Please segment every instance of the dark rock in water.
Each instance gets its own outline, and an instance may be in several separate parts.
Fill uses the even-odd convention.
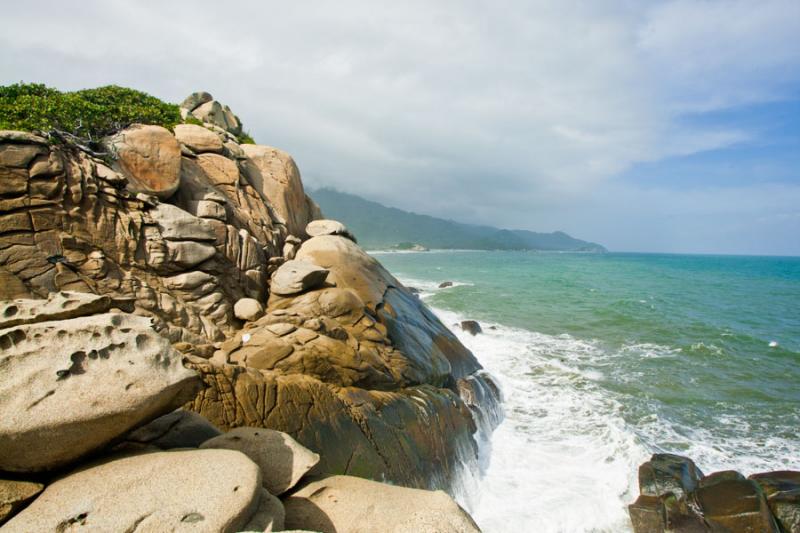
[[[438,287],[441,288],[445,288],[454,286],[452,281],[443,281],[445,282],[440,283]]]
[[[677,499],[694,490],[703,474],[696,466],[691,459],[672,454],[654,454],[649,461],[640,466],[638,476],[641,495],[660,497],[672,493]]]
[[[474,336],[478,334],[478,333],[482,333],[482,329],[480,325],[477,321],[473,320],[465,320],[460,323],[461,329],[469,333]]]
[[[717,484],[722,481],[735,480],[745,480],[745,477],[739,472],[732,470],[722,471],[716,472],[702,478],[699,483],[699,487],[706,487]]]
[[[752,475],[748,478],[758,483],[767,499],[769,507],[783,531],[795,533],[800,531],[800,472],[794,471],[776,471]]]
[[[747,479],[737,471],[720,471],[705,477],[690,459],[672,454],[656,454],[639,468],[640,497],[628,507],[634,533],[664,533],[745,532],[774,533],[783,532],[800,533],[800,472],[781,471],[754,475]]]
[[[414,287],[407,287],[408,290],[413,294],[418,294],[421,292],[418,288]]]
[[[692,500],[702,511],[703,516],[712,531],[773,532],[778,533],[779,529],[770,511],[760,487],[755,481],[743,479],[732,479],[728,476],[720,476],[717,482],[698,488],[692,496]]]
[[[661,498],[653,496],[640,495],[634,503],[628,506],[629,515],[635,532],[664,533],[667,527],[665,510]]]

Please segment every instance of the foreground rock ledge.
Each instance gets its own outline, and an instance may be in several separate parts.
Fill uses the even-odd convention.
[[[350,476],[334,476],[310,483],[284,500],[286,514],[285,527],[325,532],[348,533],[358,533],[368,531],[391,533],[480,533],[479,529],[470,516],[442,491],[433,492],[393,486]]]
[[[28,533],[36,531],[69,531],[73,530],[158,532],[173,531],[234,532],[243,530],[262,505],[261,477],[259,468],[242,453],[226,450],[192,450],[152,453],[112,459],[79,470],[53,483],[28,507],[3,526],[3,533]],[[267,526],[262,522],[270,517],[262,516],[260,531]]]

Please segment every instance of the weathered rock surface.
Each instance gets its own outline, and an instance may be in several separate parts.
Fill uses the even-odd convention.
[[[691,459],[673,454],[659,453],[652,456],[650,460],[639,467],[638,477],[641,494],[648,496],[663,496],[671,492],[679,499],[695,489],[703,475]]]
[[[334,476],[310,483],[284,500],[286,514],[285,527],[325,532],[350,533],[373,531],[404,533],[413,531],[419,533],[478,533],[479,529],[466,512],[462,509],[445,493],[398,487],[349,476]]]
[[[248,178],[262,197],[272,205],[278,215],[285,223],[289,233],[295,235],[304,236],[306,225],[315,218],[321,218],[319,208],[305,193],[298,168],[291,156],[282,150],[267,146],[246,144],[241,147],[247,158],[245,162],[245,172]]]
[[[24,481],[0,479],[0,526],[22,508],[45,488],[41,483]]]
[[[242,133],[241,123],[228,106],[222,104],[215,100],[210,100],[202,103],[192,110],[191,114],[198,119],[216,126],[235,135]]]
[[[60,320],[106,312],[111,308],[113,302],[111,298],[87,293],[67,292],[54,292],[48,294],[47,299],[41,300],[23,299],[0,301],[0,328],[6,328],[23,324],[55,320]]]
[[[148,532],[179,531],[228,532],[240,531],[260,509],[262,494],[259,468],[243,454],[227,450],[191,450],[149,453],[112,459],[76,471],[52,483],[32,504],[4,525],[3,532],[62,531],[125,531]]]
[[[186,448],[197,448],[203,443],[222,434],[222,432],[202,416],[194,412],[182,409],[178,409],[172,412],[162,416],[137,429],[125,437],[125,442],[141,445],[151,445],[161,449]]]
[[[282,264],[276,271],[271,278],[270,289],[273,294],[285,296],[297,294],[321,286],[324,282],[328,274],[328,270],[320,267],[309,261],[295,260],[290,260]]]
[[[228,449],[243,452],[261,468],[264,487],[273,495],[279,495],[294,487],[301,478],[319,462],[319,455],[309,450],[284,433],[263,428],[239,427],[203,443],[202,448]]]
[[[0,469],[17,472],[44,470],[63,466],[105,445],[137,425],[178,407],[192,397],[197,388],[197,375],[182,366],[180,355],[152,329],[148,318],[116,313],[107,313],[88,317],[21,325],[0,330],[0,370],[4,378],[0,381]]]
[[[180,124],[175,126],[174,131],[176,139],[195,153],[207,153],[205,152],[220,153],[223,151],[223,142],[220,136],[206,128],[193,124]]]
[[[354,242],[356,242],[355,236],[349,231],[345,225],[338,221],[327,219],[323,219],[319,220],[313,220],[306,226],[305,231],[310,237],[314,237],[328,235],[337,235],[348,238]]]
[[[173,135],[163,127],[148,125],[136,125],[123,130],[105,141],[106,146],[115,155],[117,168],[129,181],[129,187],[132,191],[154,195],[162,199],[167,199],[176,191],[180,183],[181,148]]]

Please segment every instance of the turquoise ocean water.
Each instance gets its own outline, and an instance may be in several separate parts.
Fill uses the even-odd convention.
[[[474,337],[453,329],[504,387],[506,417],[485,452],[483,477],[468,487],[467,503],[485,531],[628,531],[625,506],[637,497],[636,468],[656,450],[690,455],[704,471],[736,468],[745,474],[772,469],[800,469],[800,258],[623,254],[591,254],[455,251],[419,253],[373,253],[400,280],[421,290],[423,298],[449,327],[463,319],[477,319],[486,333]],[[438,289],[439,282],[454,281],[454,287]]]

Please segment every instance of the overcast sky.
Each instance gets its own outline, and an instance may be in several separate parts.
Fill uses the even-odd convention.
[[[175,103],[194,90],[206,90],[234,109],[258,143],[281,147],[295,156],[307,187],[329,186],[412,211],[470,222],[543,231],[561,230],[619,251],[800,254],[800,0],[549,1],[281,1],[37,1],[5,4],[0,35],[0,83],[41,82],[66,90],[112,84],[134,87]]]

